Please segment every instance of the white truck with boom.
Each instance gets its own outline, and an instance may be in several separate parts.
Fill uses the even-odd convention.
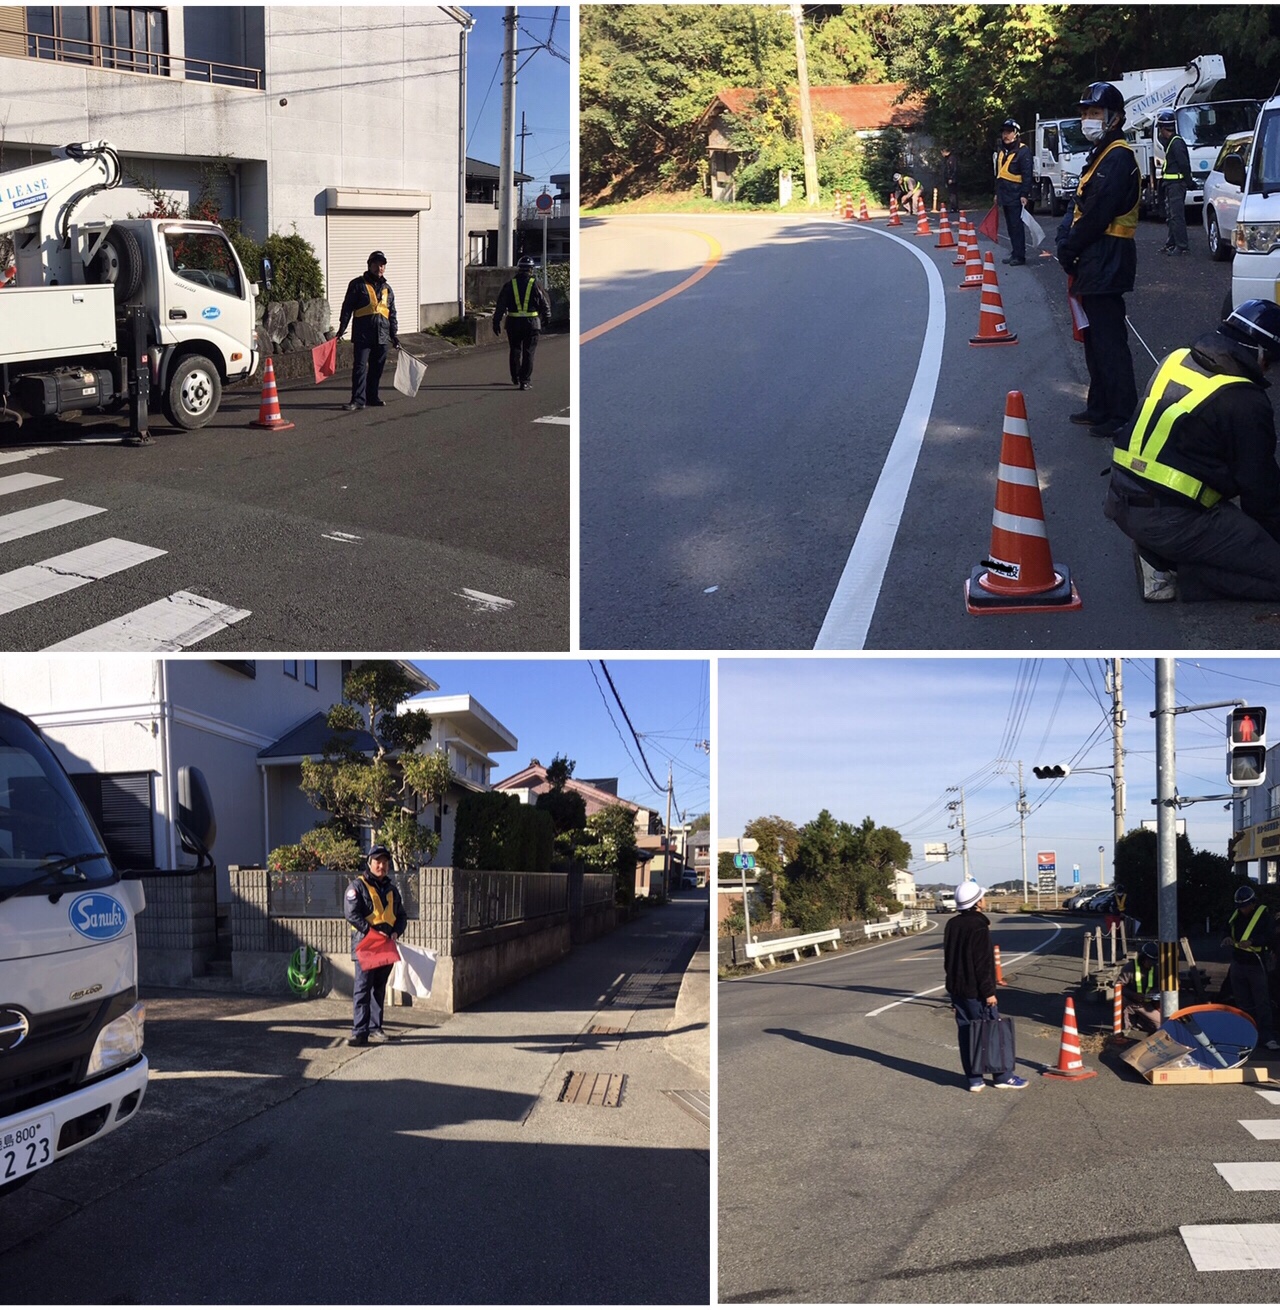
[[[1061,216],[1073,200],[1091,145],[1084,136],[1079,116],[1060,119],[1042,119],[1037,115],[1033,148],[1035,175],[1032,193],[1032,204],[1056,216]]]
[[[15,277],[0,288],[0,423],[75,411],[130,409],[130,439],[148,441],[148,416],[153,395],[171,425],[189,430],[201,427],[217,412],[225,384],[251,376],[258,362],[255,310],[256,283],[249,283],[231,242],[217,224],[184,219],[148,218],[77,223],[76,210],[92,197],[121,184],[120,156],[107,141],[71,144],[53,151],[52,161],[0,173],[0,234],[13,238]]]
[[[143,1051],[145,1008],[139,999],[136,918],[146,905],[141,877],[186,876],[214,868],[209,852],[217,825],[204,779],[194,767],[178,770],[175,827],[180,846],[198,862],[186,869],[132,871],[117,868],[72,782],[37,726],[22,714],[0,704],[0,1197],[66,1154],[108,1134],[135,1116],[146,1090],[149,1066]]]

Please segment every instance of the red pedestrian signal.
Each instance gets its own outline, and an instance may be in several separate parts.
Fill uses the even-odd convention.
[[[1261,707],[1245,707],[1232,710],[1227,723],[1228,747],[1227,774],[1231,786],[1244,787],[1263,785],[1266,777],[1266,757],[1267,751],[1265,734],[1266,710]]]

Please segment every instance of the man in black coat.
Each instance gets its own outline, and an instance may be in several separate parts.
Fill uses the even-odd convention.
[[[370,253],[365,274],[349,283],[341,310],[337,338],[341,339],[349,322],[353,322],[354,361],[351,400],[342,408],[352,411],[366,407],[383,407],[386,402],[379,398],[378,389],[390,345],[399,348],[398,327],[394,295],[384,276],[387,260],[383,251]]]
[[[1001,126],[1001,144],[996,153],[996,191],[995,200],[1002,210],[1011,244],[1011,254],[1001,262],[1011,266],[1025,265],[1025,227],[1021,216],[1030,198],[1034,170],[1031,152],[1027,146],[1019,141],[1020,126],[1014,119],[1007,119]]]
[[[1157,136],[1166,155],[1162,178],[1168,230],[1168,238],[1161,252],[1167,255],[1186,256],[1189,252],[1185,210],[1187,190],[1191,179],[1191,166],[1187,144],[1177,133],[1175,113],[1168,109],[1159,114],[1157,120]]]
[[[1280,305],[1255,299],[1235,309],[1217,329],[1164,359],[1149,385],[1130,434],[1118,442],[1104,512],[1138,546],[1146,600],[1242,599],[1280,601],[1280,481],[1274,413],[1263,375],[1280,357]]]
[[[496,304],[493,325],[495,335],[500,334],[505,317],[509,346],[509,366],[512,383],[522,390],[529,389],[540,328],[550,319],[550,304],[535,278],[533,258],[525,256],[518,261],[515,278],[503,285]]]
[[[1139,210],[1140,174],[1133,150],[1123,138],[1124,100],[1119,89],[1108,83],[1093,83],[1080,99],[1082,131],[1093,144],[1072,206],[1057,231],[1057,258],[1064,271],[1073,278],[1072,288],[1089,322],[1085,334],[1085,355],[1090,381],[1086,409],[1069,417],[1071,422],[1089,427],[1091,435],[1111,440],[1132,418],[1137,402],[1136,382],[1127,337],[1124,295],[1133,289],[1137,263],[1135,241]]]
[[[390,853],[386,845],[375,845],[368,854],[368,875],[361,875],[350,884],[344,898],[344,914],[354,931],[352,950],[355,979],[353,993],[353,1027],[349,1045],[360,1046],[392,1040],[383,1031],[383,1012],[386,987],[393,965],[389,963],[365,968],[360,955],[360,944],[372,933],[395,939],[402,935],[407,925],[407,917],[400,892],[390,877],[391,863]]]

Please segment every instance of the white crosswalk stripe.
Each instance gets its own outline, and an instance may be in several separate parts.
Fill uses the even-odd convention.
[[[61,481],[58,477],[30,473],[19,473],[0,476],[0,495],[10,494]]]
[[[179,591],[170,596],[43,649],[50,651],[141,652],[180,651],[248,617],[252,611],[236,609],[189,592]]]
[[[1280,1118],[1260,1120],[1239,1120],[1240,1124],[1255,1138],[1261,1140],[1280,1140]]]
[[[1280,1105],[1280,1091],[1275,1091],[1258,1088],[1254,1088],[1256,1094],[1271,1103]]]
[[[1236,1191],[1269,1191],[1280,1190],[1280,1163],[1268,1162],[1215,1163],[1215,1168],[1229,1186]]]
[[[0,516],[0,542],[11,541],[68,524],[107,511],[103,508],[68,500],[59,500]]]
[[[0,614],[5,614],[64,593],[165,554],[163,550],[113,538],[0,575]]]
[[[1184,1225],[1179,1229],[1197,1270],[1204,1271],[1280,1269],[1280,1224]]]

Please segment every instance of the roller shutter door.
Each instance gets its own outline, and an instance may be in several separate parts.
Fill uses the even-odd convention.
[[[419,222],[417,214],[394,214],[351,212],[334,212],[327,216],[327,263],[332,327],[337,328],[347,283],[365,271],[370,251],[381,250],[388,258],[386,275],[395,295],[399,332],[416,332],[419,328]]]

